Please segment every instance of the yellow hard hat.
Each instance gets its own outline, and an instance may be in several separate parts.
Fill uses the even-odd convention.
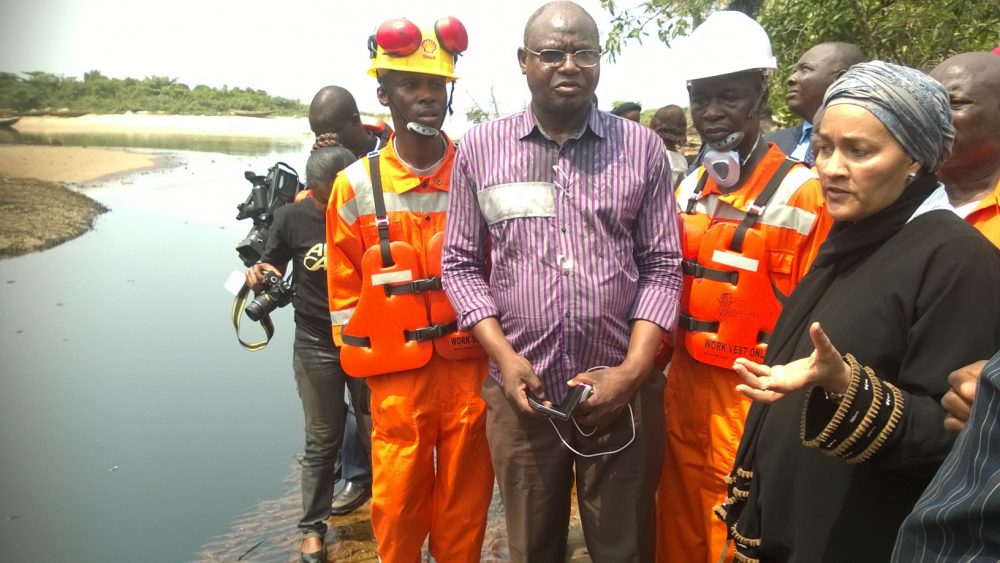
[[[459,78],[454,72],[457,56],[467,48],[468,38],[465,28],[457,18],[447,17],[437,21],[432,28],[419,28],[412,22],[404,18],[388,20],[379,26],[374,35],[369,38],[369,50],[373,60],[368,74],[373,77],[377,77],[380,70],[408,71],[445,77],[449,82]]]

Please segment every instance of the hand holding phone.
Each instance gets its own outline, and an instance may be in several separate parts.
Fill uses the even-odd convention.
[[[530,394],[527,397],[530,405],[536,410],[562,420],[568,420],[571,416],[573,411],[579,403],[586,401],[592,395],[593,389],[591,385],[584,383],[581,383],[571,388],[563,400],[559,405],[547,406],[542,402]]]

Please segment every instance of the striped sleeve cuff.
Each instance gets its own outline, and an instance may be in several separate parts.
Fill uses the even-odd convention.
[[[678,296],[676,292],[653,286],[641,288],[629,312],[629,321],[641,319],[654,323],[669,332],[675,328],[678,316]]]
[[[495,317],[499,318],[499,313],[493,303],[481,304],[479,306],[457,313],[459,329],[465,331],[471,331],[474,326],[484,319],[491,317]]]
[[[905,407],[903,396],[899,389],[887,382],[878,378],[871,369],[860,365],[852,354],[843,357],[852,370],[847,393],[837,403],[828,399],[824,390],[818,387],[811,388],[803,409],[800,430],[800,436],[805,446],[819,448],[828,455],[842,457],[850,463],[861,463],[874,456],[897,428]]]

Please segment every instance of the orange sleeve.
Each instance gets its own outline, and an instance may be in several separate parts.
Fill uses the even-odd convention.
[[[994,191],[983,199],[977,207],[966,217],[966,221],[983,234],[992,243],[1000,249],[1000,180],[998,180]]]
[[[334,342],[337,346],[341,345],[341,331],[356,306],[361,288],[361,273],[360,269],[361,257],[365,249],[361,234],[353,188],[344,174],[340,173],[335,179],[326,212],[326,231],[328,298]]]
[[[816,215],[816,220],[809,234],[801,237],[793,259],[791,278],[795,286],[805,276],[812,264],[833,223],[833,219],[827,212],[820,184],[818,179],[810,179],[795,194],[789,204]]]

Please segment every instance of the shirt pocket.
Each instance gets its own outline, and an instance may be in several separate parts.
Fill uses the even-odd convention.
[[[363,216],[360,220],[360,229],[363,243],[366,249],[379,243],[379,235],[374,216]],[[391,241],[399,241],[404,240],[402,221],[390,217],[389,222],[389,233]]]
[[[794,253],[790,250],[778,249],[773,249],[768,251],[768,263],[769,271],[774,274],[790,274],[794,257]]]
[[[795,256],[793,251],[781,249],[773,249],[768,251],[768,267],[773,286],[786,297],[790,294],[794,285],[791,274]]]
[[[555,217],[555,184],[547,182],[519,182],[490,186],[478,192],[477,197],[481,212],[487,223],[492,226],[503,221],[518,218],[533,218]]]

